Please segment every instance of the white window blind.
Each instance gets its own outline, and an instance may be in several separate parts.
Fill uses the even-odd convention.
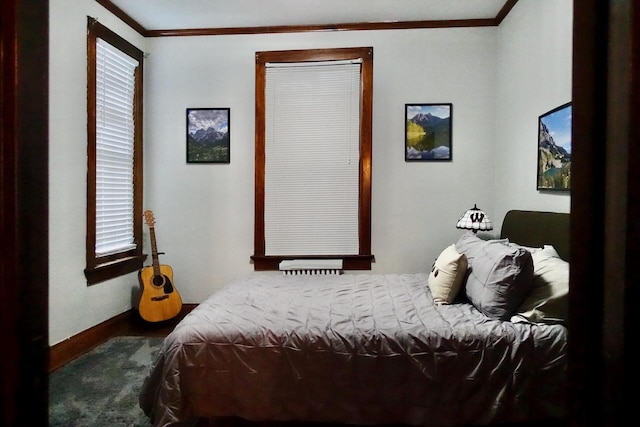
[[[139,62],[98,37],[96,48],[96,247],[96,254],[103,255],[135,248],[134,239],[134,190],[133,186],[134,132],[134,105],[135,71]]]
[[[361,95],[360,83],[361,61],[325,61],[327,62],[266,64],[265,99],[265,192],[264,199],[265,255],[338,255],[359,254],[358,220],[359,192],[360,115]]]

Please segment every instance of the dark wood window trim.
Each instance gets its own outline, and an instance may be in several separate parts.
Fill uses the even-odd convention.
[[[88,18],[87,44],[88,64],[87,116],[88,148],[87,191],[87,209],[86,262],[85,274],[88,284],[92,284],[100,282],[139,270],[142,266],[146,256],[142,254],[142,227],[143,165],[142,158],[143,76],[143,52],[92,18]],[[96,46],[97,38],[101,38],[120,50],[138,61],[139,65],[136,71],[136,86],[134,98],[134,119],[135,123],[134,140],[134,242],[137,248],[105,256],[96,256],[95,250],[96,234],[95,224],[96,220]]]
[[[256,80],[255,93],[256,105],[255,128],[255,213],[254,236],[254,253],[251,257],[255,270],[277,270],[279,262],[286,259],[302,259],[306,258],[323,259],[343,259],[343,267],[348,270],[370,270],[374,257],[371,252],[371,171],[372,149],[372,111],[373,47],[349,48],[281,51],[260,52],[256,53]],[[265,145],[265,65],[269,62],[295,62],[345,60],[362,59],[361,86],[360,163],[359,204],[359,253],[355,255],[313,256],[304,256],[292,254],[291,256],[265,256],[264,205]]]

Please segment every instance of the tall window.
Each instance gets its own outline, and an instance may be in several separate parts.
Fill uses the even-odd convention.
[[[141,239],[142,230],[142,79],[143,53],[138,49],[90,17],[88,27],[88,144],[86,269],[85,274],[89,285],[141,269],[143,260]]]
[[[256,151],[255,250],[253,258],[256,270],[276,269],[280,260],[296,258],[342,259],[344,269],[370,269],[372,257],[370,244],[371,156],[371,118],[372,48],[345,48],[320,50],[261,52],[256,55]]]

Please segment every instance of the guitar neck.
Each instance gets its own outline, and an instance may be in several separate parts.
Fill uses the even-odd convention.
[[[154,274],[156,276],[161,275],[158,255],[156,240],[154,227],[149,227],[151,243],[152,255],[152,263]]]

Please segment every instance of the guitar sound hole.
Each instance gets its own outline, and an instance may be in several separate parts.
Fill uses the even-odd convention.
[[[157,275],[153,277],[153,284],[158,287],[163,285],[165,280],[163,275]]]

